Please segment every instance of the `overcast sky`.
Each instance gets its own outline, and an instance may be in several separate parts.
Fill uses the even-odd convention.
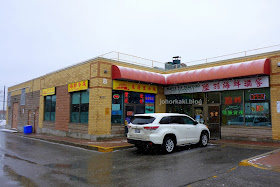
[[[92,0],[0,0],[0,90],[3,90],[3,86],[11,86],[37,77],[53,71],[100,55],[112,51],[116,51],[163,62],[171,61],[173,56],[180,55],[183,62],[211,57],[262,47],[280,44],[280,20],[280,0],[226,0],[138,0],[106,0],[100,1]]]

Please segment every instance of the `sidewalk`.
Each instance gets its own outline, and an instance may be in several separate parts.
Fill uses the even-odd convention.
[[[280,172],[280,149],[278,149],[273,151],[260,155],[244,160],[241,161],[239,165],[242,166],[253,166],[261,169],[270,170],[278,172]]]
[[[37,134],[26,134],[19,132],[13,134],[17,135],[30,138],[38,139],[47,141],[57,143],[74,146],[92,150],[95,150],[101,152],[111,152],[115,150],[125,149],[129,148],[134,147],[134,145],[127,143],[127,142],[126,138],[119,138],[103,141],[93,141],[85,139],[79,139],[68,137],[62,137],[49,135]]]
[[[248,141],[220,140],[212,140],[209,142],[213,143],[226,145],[226,144],[242,146],[242,145],[247,146],[267,148],[272,148],[276,150],[270,152],[259,155],[256,156],[248,159],[242,160],[239,164],[239,166],[251,166],[262,169],[270,170],[278,172],[280,172],[280,143],[268,142],[262,142]]]

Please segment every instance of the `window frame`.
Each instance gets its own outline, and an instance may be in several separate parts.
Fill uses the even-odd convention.
[[[81,122],[81,115],[82,109],[82,105],[87,105],[87,112],[89,112],[89,90],[79,90],[81,91],[72,92],[71,95],[70,100],[71,98],[70,107],[70,123],[77,123],[84,124],[88,124],[88,118],[87,116],[87,121],[85,122]],[[79,104],[78,109],[79,107],[78,120],[76,121],[72,121],[72,117],[71,116],[73,108],[73,105],[78,105],[76,104],[72,104],[72,102],[73,94],[77,93],[75,94],[79,93],[79,102],[78,106]],[[82,103],[82,93],[84,92],[88,92],[88,103]]]

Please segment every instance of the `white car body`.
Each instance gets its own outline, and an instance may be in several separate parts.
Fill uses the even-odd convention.
[[[152,123],[144,124],[133,124],[133,122],[128,124],[128,132],[127,134],[128,142],[133,144],[140,143],[150,143],[155,144],[162,145],[166,136],[170,135],[174,138],[175,136],[175,145],[179,145],[196,144],[200,142],[202,132],[208,135],[208,141],[210,138],[210,134],[209,130],[206,125],[199,123],[189,116],[188,115],[173,113],[150,113],[148,114],[141,114],[135,115],[136,118],[140,116],[145,117],[153,117],[156,119]],[[175,119],[174,117],[179,117],[180,120],[186,120],[187,122],[185,124],[173,123],[167,124],[161,124],[160,122],[163,117],[171,117],[171,119]]]

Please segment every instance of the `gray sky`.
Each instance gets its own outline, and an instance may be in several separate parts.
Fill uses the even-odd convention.
[[[101,1],[93,0],[0,0],[0,90],[3,90],[3,85],[11,86],[37,77],[50,72],[97,56],[112,51],[117,51],[163,62],[169,61],[176,55],[182,56],[183,62],[222,55],[272,45],[280,44],[279,32],[280,28],[280,0],[226,0],[138,0],[105,0]],[[1,96],[0,102],[3,100]]]

